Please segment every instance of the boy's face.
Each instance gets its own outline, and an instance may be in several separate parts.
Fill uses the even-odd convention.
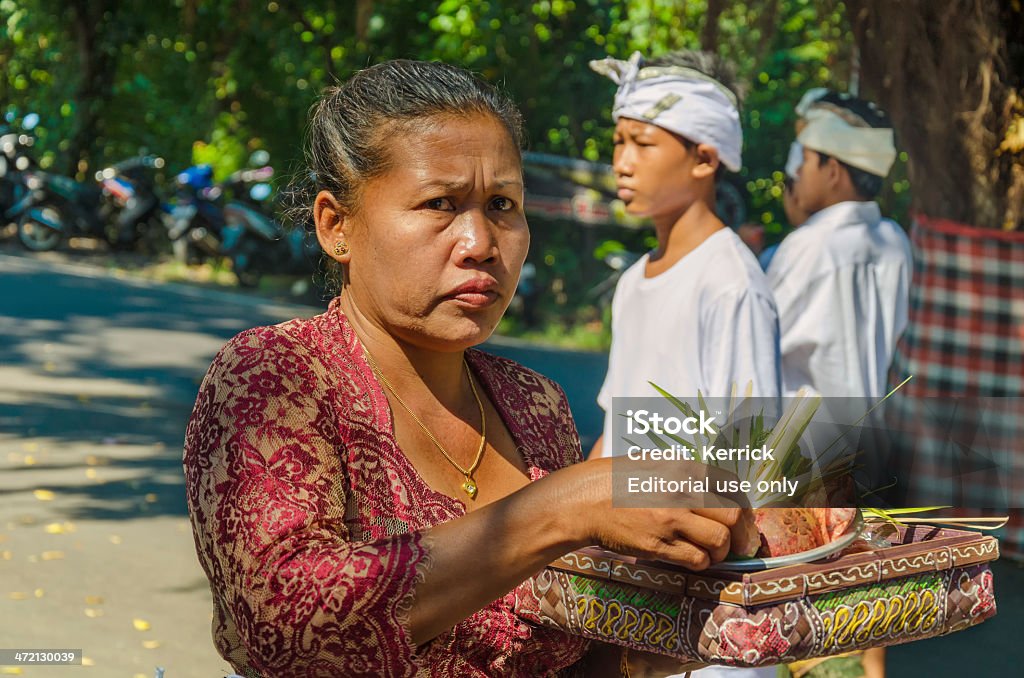
[[[837,180],[838,163],[834,159],[830,159],[823,164],[817,151],[803,148],[804,159],[798,173],[798,177],[793,188],[793,196],[798,210],[809,216],[826,207],[830,202],[830,198]]]
[[[618,191],[618,197],[624,201],[628,213],[641,217],[671,216],[681,214],[695,199],[694,180],[691,175],[695,162],[694,153],[689,150],[680,136],[649,123],[623,117],[617,122],[613,139],[614,146],[613,165]]]

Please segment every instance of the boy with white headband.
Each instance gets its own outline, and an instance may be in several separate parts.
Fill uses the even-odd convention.
[[[612,341],[608,371],[597,401],[605,411],[604,431],[591,454],[598,457],[625,453],[625,446],[612,435],[613,397],[658,396],[649,381],[696,406],[698,393],[709,398],[728,397],[735,387],[742,397],[749,386],[752,396],[778,399],[780,386],[778,317],[767,280],[751,250],[715,214],[716,179],[725,171],[740,170],[742,138],[737,96],[728,66],[714,55],[698,52],[676,52],[645,62],[637,52],[627,61],[612,59],[591,62],[590,67],[618,84],[613,109],[615,123],[613,167],[620,196],[630,214],[652,219],[659,246],[622,274],[612,303]],[[746,669],[711,667],[693,673],[695,677],[772,678],[776,668]],[[629,672],[638,676],[642,664]]]
[[[793,193],[798,207],[811,216],[782,242],[767,271],[780,314],[783,392],[788,396],[808,385],[826,397],[861,397],[870,402],[885,395],[887,372],[897,340],[906,326],[912,259],[908,237],[896,223],[882,218],[875,198],[896,156],[893,134],[888,118],[870,102],[830,92],[811,102],[803,116],[807,122],[796,138],[801,150]]]
[[[798,172],[803,160],[803,147],[795,140],[790,147],[784,170],[785,175],[782,200],[784,212],[787,221],[792,228],[796,228],[802,225],[810,215],[805,212],[797,205],[793,191]],[[824,88],[813,88],[805,93],[794,109],[797,114],[797,118],[795,122],[795,131],[798,136],[807,123],[805,117],[812,104],[823,97],[832,94],[831,90]],[[762,269],[767,270],[773,257],[781,243],[777,243],[766,248],[757,256]]]
[[[732,80],[728,67],[714,55],[698,52],[675,52],[645,63],[637,52],[627,62],[610,58],[590,63],[592,69],[619,84],[613,107],[615,153],[612,161],[620,196],[630,214],[652,219],[659,244],[621,276],[612,304],[612,341],[608,371],[597,401],[605,411],[605,426],[592,454],[606,456],[625,450],[612,436],[613,397],[658,396],[649,381],[694,404],[698,395],[727,398],[735,386],[742,396],[749,384],[755,397],[778,398],[779,390],[777,314],[767,281],[751,251],[715,214],[715,183],[722,172],[740,170],[742,137],[736,92],[722,82]]]

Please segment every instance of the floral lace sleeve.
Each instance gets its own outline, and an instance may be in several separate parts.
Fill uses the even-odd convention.
[[[217,613],[214,623],[219,650],[241,674],[290,675],[401,676],[415,673],[414,650],[405,618],[420,568],[426,567],[426,549],[417,532],[361,543],[352,542],[344,521],[346,498],[337,420],[343,406],[329,370],[302,341],[279,326],[251,330],[236,337],[217,356],[202,385],[186,434],[184,462],[188,502],[199,558],[211,582]]]

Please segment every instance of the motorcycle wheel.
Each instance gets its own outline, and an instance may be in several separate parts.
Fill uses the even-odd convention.
[[[19,218],[17,231],[19,240],[26,249],[37,252],[51,251],[57,247],[63,238],[61,233],[43,224],[37,220],[29,213],[25,213]],[[54,208],[43,208],[49,210]],[[61,218],[58,213],[57,218]]]

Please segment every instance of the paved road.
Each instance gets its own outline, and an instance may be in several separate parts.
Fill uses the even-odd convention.
[[[167,667],[166,678],[210,677],[229,672],[211,646],[209,596],[206,581],[197,564],[186,516],[180,464],[183,431],[199,382],[217,348],[240,329],[317,312],[314,308],[271,304],[246,296],[118,278],[95,267],[77,267],[0,253],[0,647],[82,647],[95,676],[153,676],[155,666]],[[1000,563],[995,577],[1001,615],[978,629],[890,651],[890,676],[999,676],[1018,648],[1017,634],[1024,625],[1024,570]],[[564,384],[587,445],[600,430],[600,412],[592,402],[606,367],[601,355],[535,349],[508,342],[491,345],[490,350],[519,360]],[[74,668],[23,668],[25,676],[66,676]]]

